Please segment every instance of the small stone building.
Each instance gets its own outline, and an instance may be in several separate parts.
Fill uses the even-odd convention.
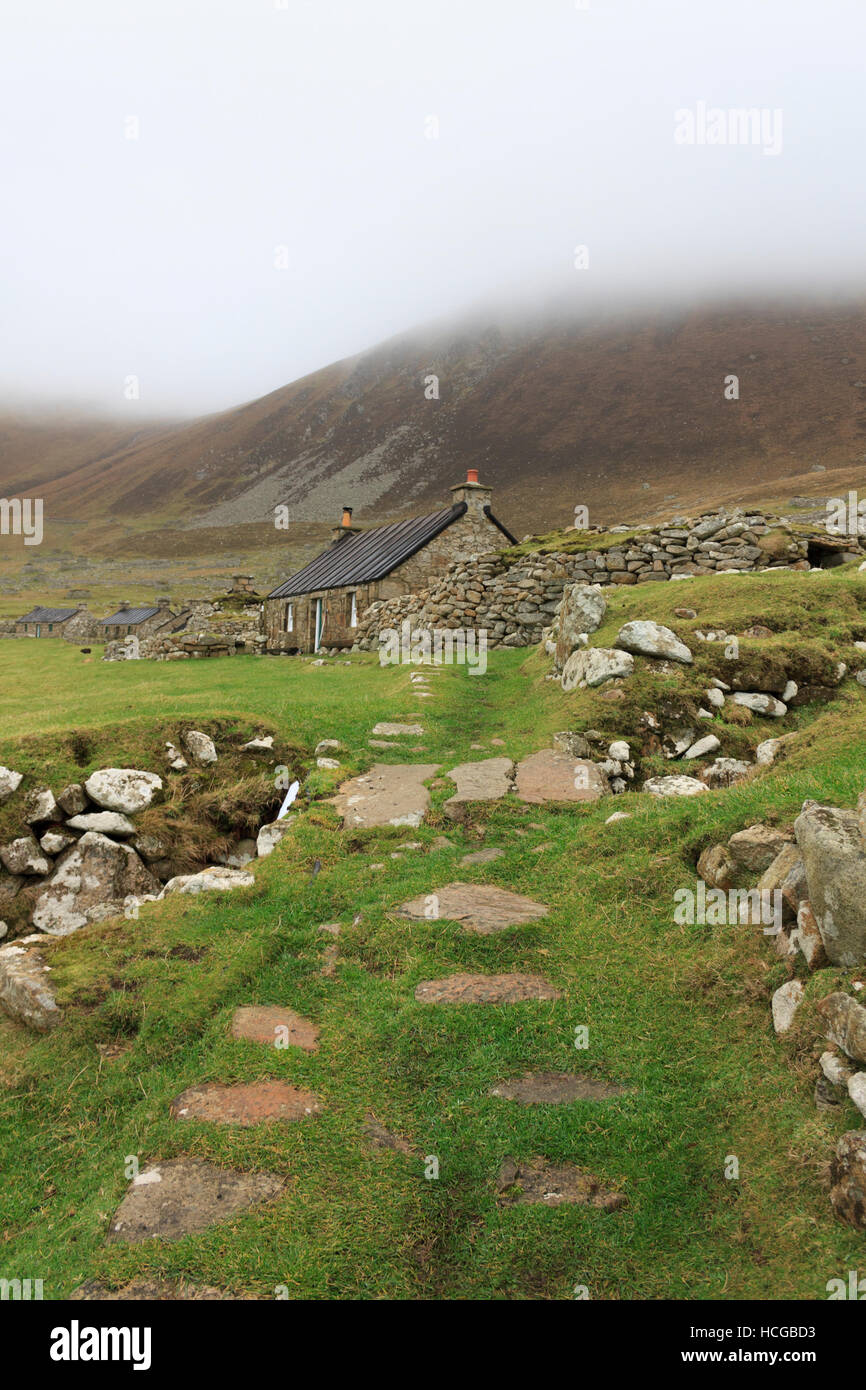
[[[455,561],[500,550],[516,540],[491,512],[491,488],[478,482],[477,470],[469,470],[466,481],[451,488],[452,506],[436,512],[365,531],[352,526],[352,509],[345,506],[341,525],[335,529],[330,547],[275,589],[266,598],[264,618],[268,652],[312,652],[324,648],[348,648],[354,644],[361,615],[371,603],[423,591]]]
[[[76,615],[82,611],[80,607],[72,608],[54,608],[37,606],[21,618],[15,621],[15,635],[33,636],[39,638],[58,638],[64,636],[67,626]]]
[[[135,607],[126,602],[122,603],[116,612],[102,619],[100,623],[101,635],[100,640],[115,640],[131,635],[141,638],[148,637],[177,622],[177,616],[171,611],[169,598],[159,599],[156,605]]]

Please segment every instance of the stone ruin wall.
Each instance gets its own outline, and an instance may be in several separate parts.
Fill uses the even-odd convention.
[[[454,562],[445,576],[420,592],[373,604],[361,617],[356,648],[377,651],[382,630],[398,630],[407,618],[415,628],[487,629],[489,646],[530,646],[541,642],[556,613],[566,584],[579,581],[604,585],[670,581],[678,576],[784,567],[810,569],[809,546],[817,544],[828,554],[837,552],[840,558],[859,558],[865,553],[861,537],[834,538],[818,527],[810,534],[795,532],[783,522],[762,513],[716,512],[674,525],[629,529],[622,542],[574,553],[536,551],[517,558],[496,552]]]

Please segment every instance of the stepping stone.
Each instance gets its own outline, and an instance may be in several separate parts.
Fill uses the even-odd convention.
[[[499,757],[459,765],[449,772],[448,777],[457,784],[457,792],[444,803],[445,814],[456,820],[460,814],[458,807],[464,802],[495,800],[505,796],[511,791],[513,764],[509,758]]]
[[[602,1101],[627,1093],[627,1088],[571,1073],[553,1072],[527,1072],[524,1076],[500,1083],[490,1088],[489,1094],[496,1097],[516,1101],[522,1104],[567,1104],[577,1100]]]
[[[419,1002],[437,1004],[460,1004],[469,1003],[504,1004],[535,1000],[551,1001],[561,998],[561,992],[553,987],[541,976],[517,973],[491,975],[462,973],[438,979],[423,981],[415,988],[414,997]]]
[[[371,1147],[378,1150],[388,1150],[400,1152],[408,1156],[414,1155],[414,1150],[407,1140],[388,1131],[378,1120],[374,1114],[369,1113],[362,1128],[362,1132],[369,1142]]]
[[[228,1220],[241,1212],[278,1199],[283,1193],[286,1181],[277,1174],[226,1169],[197,1158],[178,1158],[144,1169],[134,1178],[113,1217],[107,1239],[109,1243],[136,1244],[153,1237],[173,1241]]]
[[[400,764],[386,765],[376,763],[369,772],[357,776],[342,784],[332,801],[343,818],[344,826],[353,828],[386,825],[405,825],[418,827],[430,805],[430,792],[423,784],[439,770],[440,764]]]
[[[83,1301],[240,1301],[254,1300],[257,1295],[241,1294],[211,1286],[197,1285],[178,1279],[152,1280],[138,1277],[119,1289],[112,1289],[97,1280],[88,1280],[68,1295],[70,1300]]]
[[[448,920],[462,923],[468,930],[484,935],[490,934],[545,917],[549,910],[547,906],[493,885],[477,885],[454,882],[432,892],[403,903],[398,911],[403,915],[418,920]]]
[[[577,759],[567,753],[553,749],[543,749],[527,757],[518,764],[516,775],[516,790],[518,798],[526,803],[561,802],[594,802],[612,793],[607,777],[591,760]]]
[[[245,1006],[237,1008],[232,1019],[231,1032],[232,1038],[249,1040],[265,1045],[296,1046],[307,1052],[315,1052],[318,1047],[319,1027],[291,1010],[276,1006]]]
[[[377,739],[368,739],[368,747],[387,750],[401,747],[396,742]]]
[[[508,1156],[502,1163],[496,1185],[502,1202],[512,1204],[542,1204],[549,1207],[567,1204],[587,1205],[607,1212],[617,1211],[628,1203],[623,1194],[606,1191],[594,1176],[570,1164],[553,1164],[542,1158],[519,1162]]]
[[[399,738],[405,736],[421,736],[425,731],[422,725],[411,724],[380,722],[375,725],[371,732],[373,736],[380,737]]]
[[[321,1105],[312,1093],[278,1080],[268,1080],[260,1082],[229,1085],[211,1083],[187,1089],[171,1103],[170,1114],[176,1120],[198,1120],[220,1124],[247,1127],[266,1122],[292,1122],[320,1112]]]
[[[494,861],[499,858],[504,856],[505,851],[500,848],[493,848],[491,847],[468,853],[461,858],[461,866],[465,866],[489,863]]]

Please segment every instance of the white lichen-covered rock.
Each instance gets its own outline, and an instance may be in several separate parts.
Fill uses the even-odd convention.
[[[608,756],[612,759],[621,763],[626,763],[630,761],[631,757],[630,746],[625,740],[615,740],[609,745],[608,752]]]
[[[856,812],[814,804],[807,807],[795,821],[795,834],[803,859],[811,907],[818,925],[828,959],[834,965],[850,967],[866,963],[866,848]]]
[[[708,702],[714,709],[723,708],[725,701],[725,695],[723,691],[715,687],[711,686],[704,691]]]
[[[727,787],[740,780],[750,772],[750,764],[742,760],[730,758],[718,758],[701,773],[701,780],[712,789],[718,789]]]
[[[267,735],[254,738],[241,746],[241,751],[264,752],[273,750],[274,735]]]
[[[731,697],[733,702],[749,709],[755,713],[768,717],[781,718],[787,713],[787,706],[781,701],[770,695],[759,693],[736,691]]]
[[[0,766],[0,802],[4,801],[14,793],[20,785],[23,779],[23,775],[4,766]]]
[[[627,652],[601,648],[591,648],[574,651],[566,662],[562,674],[562,689],[567,692],[577,688],[593,688],[615,678],[627,677],[632,674],[634,667],[634,658]]]
[[[217,761],[217,751],[213,740],[207,735],[200,731],[194,730],[186,730],[182,736],[182,744],[187,754],[199,765],[208,765]]]
[[[31,834],[17,838],[0,848],[0,861],[11,875],[31,875],[36,876],[48,874],[52,866],[41,850],[35,838]]]
[[[774,1029],[777,1034],[781,1034],[789,1030],[804,996],[804,985],[798,980],[790,980],[778,988],[772,996],[772,1016]]]
[[[56,800],[51,790],[47,786],[30,791],[25,801],[24,820],[30,825],[43,824],[59,818],[60,814]]]
[[[131,895],[139,897],[158,893],[160,885],[131,847],[117,842],[95,831],[88,831],[75,846],[63,855],[36,902],[32,916],[33,926],[51,935],[67,935],[92,922],[122,913],[124,900]]]
[[[773,738],[764,740],[757,745],[755,752],[756,764],[763,766],[769,766],[773,764],[782,746],[782,740],[778,738]]]
[[[685,664],[691,664],[693,660],[692,652],[676,635],[671,629],[650,620],[637,620],[626,623],[620,630],[615,641],[615,647],[636,654],[654,658],[672,660]]]
[[[708,735],[694,742],[685,752],[684,756],[688,759],[693,759],[702,758],[708,756],[719,749],[720,745],[720,740],[714,735]]]
[[[276,848],[288,831],[292,823],[297,820],[297,816],[288,816],[280,820],[262,826],[259,831],[256,843],[256,852],[258,857],[266,857]]]
[[[562,670],[571,654],[593,632],[601,625],[606,609],[606,602],[600,585],[577,582],[565,586],[557,618],[558,627],[555,654],[555,669]]]
[[[643,785],[642,790],[656,797],[667,796],[691,796],[706,792],[708,788],[701,780],[685,775],[672,775],[649,778]]]
[[[631,814],[623,812],[614,812],[611,816],[606,819],[605,824],[610,824],[620,820],[632,818]]]
[[[48,1032],[62,1020],[49,979],[49,968],[37,946],[40,938],[28,936],[0,949],[0,1006],[7,1015],[39,1032]]]
[[[866,1072],[857,1072],[850,1076],[847,1082],[847,1088],[849,1096],[861,1114],[866,1118]]]
[[[321,756],[317,758],[316,765],[319,770],[337,770],[340,766],[340,761],[334,758]]]
[[[160,899],[172,893],[196,895],[203,892],[220,891],[229,891],[234,889],[253,886],[255,880],[251,872],[220,866],[210,866],[196,874],[177,876],[168,881],[159,894]]]
[[[819,1064],[824,1075],[832,1084],[847,1087],[849,1078],[855,1073],[852,1068],[837,1052],[826,1050],[819,1059]]]
[[[60,809],[67,817],[83,813],[87,809],[89,801],[82,784],[73,783],[66,786],[57,796],[57,802]]]
[[[53,829],[45,832],[40,839],[40,848],[48,855],[55,856],[76,843],[76,837],[63,830]]]
[[[326,756],[341,751],[343,746],[340,740],[330,738],[319,741],[313,753],[317,756]],[[411,678],[413,681],[419,678],[413,676]]]
[[[118,812],[110,811],[101,811],[78,815],[68,819],[67,824],[71,829],[85,831],[96,831],[105,835],[124,838],[135,834],[135,826],[127,817]]]
[[[157,775],[149,772],[132,769],[106,768],[96,772],[86,779],[84,786],[88,796],[96,805],[104,809],[128,815],[141,811],[150,805],[154,797],[163,787],[162,779]]]
[[[173,743],[167,742],[165,746],[165,754],[170,770],[177,771],[184,771],[189,767],[189,763],[182,755]]]

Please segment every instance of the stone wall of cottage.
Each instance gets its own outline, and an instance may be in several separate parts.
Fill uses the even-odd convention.
[[[674,526],[632,528],[622,542],[606,540],[604,546],[575,553],[484,554],[456,561],[444,576],[421,592],[374,604],[359,620],[357,648],[376,651],[381,631],[398,629],[407,618],[415,628],[486,628],[489,646],[526,646],[538,643],[557,612],[564,584],[582,580],[603,585],[667,582],[679,575],[784,567],[805,568],[847,558],[859,558],[864,552],[862,537],[833,538],[818,526],[808,535],[762,513],[712,512]]]

